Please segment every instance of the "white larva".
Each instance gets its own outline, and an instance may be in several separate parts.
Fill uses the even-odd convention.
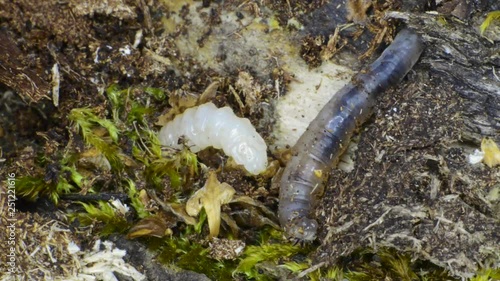
[[[256,131],[248,119],[237,117],[229,107],[218,108],[212,103],[206,103],[197,107],[187,109],[184,113],[177,116],[160,130],[159,139],[161,144],[169,147],[178,148],[183,147],[178,143],[179,137],[184,136],[191,151],[195,153],[203,149],[211,146],[218,149],[223,149],[226,155],[231,156],[237,164],[243,165],[246,170],[252,174],[256,175],[267,169],[267,146],[264,140]]]

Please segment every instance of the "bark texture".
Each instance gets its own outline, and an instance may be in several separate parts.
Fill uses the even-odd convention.
[[[360,134],[359,148],[355,154],[355,169],[349,173],[333,171],[326,193],[317,211],[318,221],[327,221],[319,238],[323,243],[315,255],[317,262],[326,261],[332,262],[360,247],[391,247],[412,253],[413,257],[428,260],[447,269],[456,276],[469,277],[480,267],[498,267],[500,259],[500,202],[498,198],[500,173],[500,168],[489,168],[483,164],[469,165],[468,155],[480,147],[481,138],[490,137],[500,144],[500,81],[496,73],[500,67],[499,46],[481,37],[473,27],[451,19],[445,25],[438,16],[391,13],[390,16],[405,20],[409,26],[419,31],[426,42],[427,47],[420,61],[404,82],[380,100],[379,107],[372,123],[364,127]]]

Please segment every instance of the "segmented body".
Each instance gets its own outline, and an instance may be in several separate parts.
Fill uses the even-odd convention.
[[[209,102],[196,107],[190,108],[165,125],[160,131],[159,136],[160,144],[175,148],[182,148],[178,141],[181,136],[186,137],[188,145],[192,152],[197,152],[210,146],[218,149],[222,149],[227,155],[232,157],[237,164],[243,165],[248,172],[256,175],[266,170],[267,166],[267,146],[264,140],[256,131],[248,119],[237,117],[230,107],[217,108],[214,104]]]
[[[280,223],[288,237],[304,241],[311,241],[315,239],[318,226],[317,222],[311,218],[311,212],[324,190],[325,179],[332,165],[336,164],[339,157],[347,147],[354,130],[369,118],[372,113],[377,97],[389,87],[401,81],[417,61],[424,48],[423,40],[414,31],[407,29],[400,31],[392,43],[384,51],[379,58],[366,69],[355,75],[350,83],[343,87],[322,109],[292,149],[292,157],[285,169],[280,182],[280,192],[279,215]]]

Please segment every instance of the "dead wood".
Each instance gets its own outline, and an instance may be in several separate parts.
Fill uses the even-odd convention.
[[[355,170],[349,173],[333,171],[329,184],[329,188],[317,213],[319,220],[327,222],[320,239],[323,243],[316,255],[317,261],[335,261],[361,247],[393,247],[399,250],[412,253],[413,257],[428,260],[451,271],[455,276],[470,277],[480,267],[498,267],[500,248],[500,202],[496,196],[499,188],[500,169],[491,169],[482,164],[473,165],[468,162],[468,155],[478,148],[483,137],[490,137],[500,143],[500,80],[496,73],[500,67],[499,46],[483,38],[470,26],[462,22],[451,20],[445,25],[440,24],[436,15],[391,14],[406,20],[408,25],[421,33],[426,42],[427,47],[420,61],[404,82],[382,99],[374,120],[362,131],[358,150],[355,156]]]

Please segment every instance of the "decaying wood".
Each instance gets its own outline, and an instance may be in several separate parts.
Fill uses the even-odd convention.
[[[36,102],[44,97],[48,98],[48,94],[50,90],[50,84],[45,80],[49,77],[43,71],[35,66],[31,65],[27,56],[21,52],[15,43],[6,32],[0,30],[0,54],[3,54],[0,58],[0,84],[3,84],[13,89],[18,92],[25,102]]]
[[[331,177],[328,190],[317,212],[320,221],[328,222],[319,238],[323,243],[316,255],[318,262],[327,260],[333,262],[343,255],[347,255],[359,247],[393,247],[402,251],[409,251],[416,258],[428,260],[447,269],[456,276],[469,277],[480,267],[498,267],[500,248],[500,201],[494,196],[498,191],[499,168],[489,168],[483,164],[471,165],[467,159],[468,155],[480,147],[480,140],[485,137],[490,137],[500,144],[500,81],[496,73],[500,68],[500,48],[479,35],[472,27],[457,21],[450,21],[444,26],[439,24],[437,16],[396,14],[423,35],[427,48],[420,62],[399,87],[382,99],[373,122],[362,131],[358,150],[355,154],[355,169],[349,173],[335,171]]]

